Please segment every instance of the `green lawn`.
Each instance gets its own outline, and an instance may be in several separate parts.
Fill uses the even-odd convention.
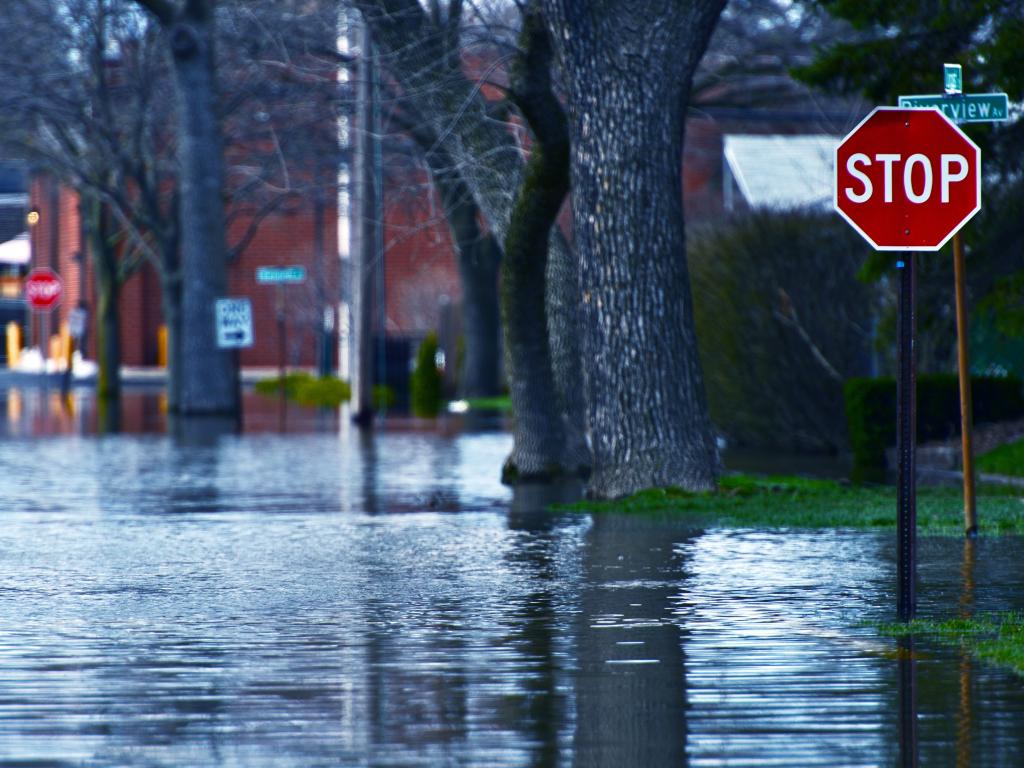
[[[1024,674],[1024,614],[1010,612],[996,615],[985,615],[974,618],[960,618],[943,621],[915,620],[908,623],[882,625],[881,630],[884,634],[899,636],[912,634],[932,637],[944,643],[964,647],[975,657],[985,662],[1011,668],[1019,674]]]
[[[651,489],[621,500],[599,502],[585,501],[561,507],[582,512],[669,515],[702,527],[798,528],[805,529],[837,528],[894,529],[896,513],[895,489],[891,487],[851,485],[830,480],[818,480],[790,477],[762,477],[731,475],[722,478],[718,492],[692,493],[677,488]],[[956,487],[918,487],[918,530],[923,534],[963,536],[962,490]],[[1003,486],[985,486],[978,490],[978,515],[982,534],[1005,533],[1024,534],[1024,490]]]
[[[1014,442],[1005,444],[977,457],[976,463],[979,471],[987,473],[1015,476],[1024,476],[1024,439]]]
[[[471,398],[466,401],[470,410],[479,411],[489,411],[511,412],[511,401],[509,396],[496,396],[492,397]]]

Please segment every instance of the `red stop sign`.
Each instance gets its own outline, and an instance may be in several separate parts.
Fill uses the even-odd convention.
[[[39,310],[49,310],[59,303],[62,292],[62,281],[56,273],[46,267],[31,271],[26,279],[24,289],[26,299],[33,308]]]
[[[876,250],[937,250],[981,208],[981,150],[954,124],[936,109],[878,107],[848,134],[836,149],[834,207]]]

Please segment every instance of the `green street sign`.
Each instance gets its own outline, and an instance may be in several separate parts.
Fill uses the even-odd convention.
[[[959,64],[944,63],[943,67],[944,73],[944,90],[947,95],[961,94],[963,91],[962,68]]]
[[[306,271],[304,266],[262,266],[256,268],[256,281],[260,284],[301,283],[305,281],[306,277]]]
[[[957,123],[997,122],[1008,120],[1008,97],[1006,93],[984,93],[982,94],[963,94],[954,96],[934,95],[907,95],[898,97],[898,106],[902,108],[915,107],[932,107],[940,109],[948,118]]]

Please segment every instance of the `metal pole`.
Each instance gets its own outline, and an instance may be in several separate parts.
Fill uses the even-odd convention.
[[[377,224],[380,214],[376,205],[377,197],[374,167],[379,130],[374,120],[379,114],[373,103],[376,92],[373,87],[375,64],[369,29],[364,22],[361,29],[361,52],[357,96],[358,129],[353,136],[353,214],[350,218],[352,226],[354,267],[353,283],[352,388],[352,420],[363,429],[373,425],[373,406],[372,391],[374,362],[373,327],[375,295],[375,265],[378,257]]]
[[[958,232],[953,239],[957,334],[957,353],[959,380],[961,416],[964,514],[965,536],[975,537],[978,531],[975,490],[975,475],[972,444],[973,412],[968,347],[968,335],[969,331],[965,293],[965,274],[963,248],[960,236]]]
[[[908,621],[914,618],[916,607],[916,389],[915,343],[916,321],[915,296],[915,254],[911,252],[897,263],[900,275],[899,293],[898,332],[899,341],[897,395],[897,443],[898,463],[897,498],[898,515],[897,524],[897,611],[900,621]]]
[[[386,280],[384,231],[385,209],[384,189],[381,102],[381,80],[380,67],[374,66],[371,71],[372,78],[370,85],[372,94],[371,103],[373,137],[372,152],[372,163],[374,206],[375,218],[373,219],[375,252],[374,257],[374,267],[376,282],[376,300],[378,341],[377,348],[377,376],[376,381],[382,388],[387,385],[386,336],[387,332],[386,311]],[[386,400],[381,400],[381,410],[386,410]]]
[[[40,349],[42,357],[42,379],[44,388],[48,387],[49,381],[49,374],[47,368],[49,357],[50,315],[51,310],[47,309],[41,312],[41,331],[42,337],[40,345]]]

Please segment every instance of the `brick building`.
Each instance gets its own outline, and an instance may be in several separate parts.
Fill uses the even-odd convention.
[[[228,296],[250,298],[253,310],[255,344],[241,351],[242,367],[270,367],[278,364],[277,291],[274,286],[256,284],[256,269],[260,266],[303,266],[306,271],[306,282],[283,288],[288,365],[310,367],[318,363],[317,332],[326,323],[333,338],[340,293],[340,266],[338,258],[337,206],[333,200],[318,207],[314,201],[300,199],[262,220],[253,239],[228,267]],[[60,305],[51,313],[50,328],[54,332],[66,323],[71,309],[84,306],[94,318],[96,297],[93,267],[89,258],[83,259],[83,238],[77,193],[47,177],[38,177],[30,184],[29,207],[39,215],[31,231],[31,267],[49,267],[61,276],[65,287]],[[120,299],[122,362],[129,366],[154,366],[162,363],[161,342],[162,309],[159,276],[154,267],[144,264],[122,287]],[[27,339],[30,346],[40,346],[42,327],[39,316],[31,316]],[[228,230],[228,244],[239,241],[249,221],[240,216]],[[90,321],[84,346],[85,356],[95,356],[95,329]]]

